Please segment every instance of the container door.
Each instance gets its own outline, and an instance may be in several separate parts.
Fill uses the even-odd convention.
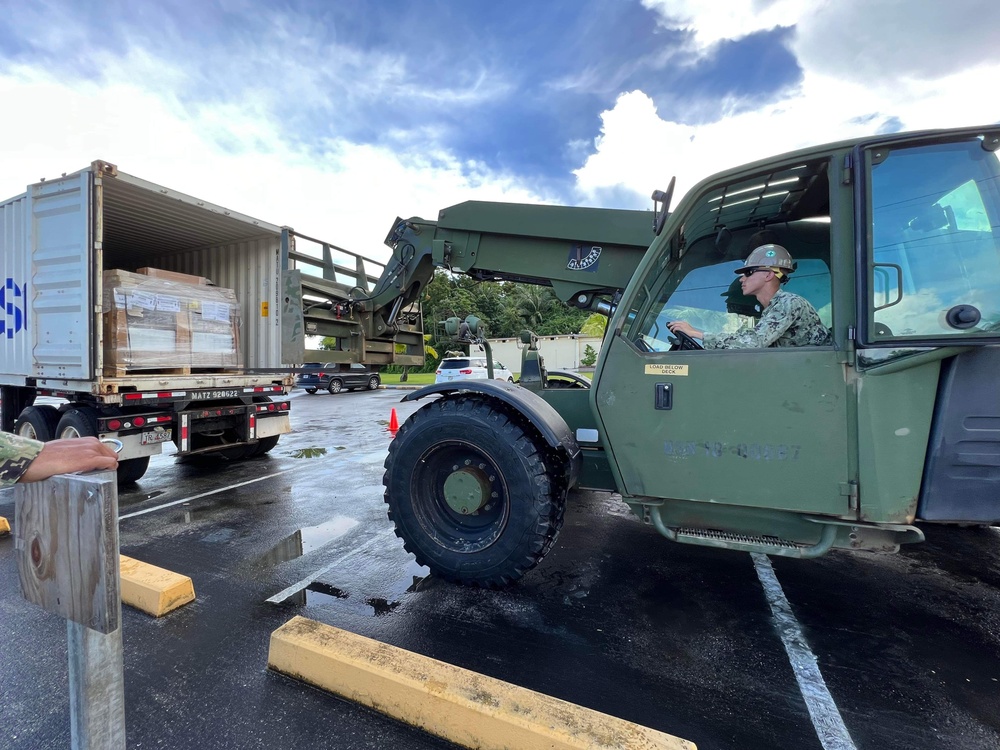
[[[29,190],[30,212],[30,245],[32,252],[30,323],[32,334],[32,372],[35,377],[77,380],[90,380],[93,374],[92,336],[95,305],[93,297],[94,277],[99,271],[94,260],[91,215],[91,172],[85,171],[64,178],[34,185]]]

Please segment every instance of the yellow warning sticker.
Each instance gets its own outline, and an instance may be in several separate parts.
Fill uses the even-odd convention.
[[[645,364],[645,374],[652,375],[681,376],[688,376],[688,365],[662,364]]]

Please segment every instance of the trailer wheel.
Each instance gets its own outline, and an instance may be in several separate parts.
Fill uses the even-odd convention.
[[[62,439],[93,436],[98,436],[97,419],[97,410],[87,407],[73,407],[64,412],[59,420],[56,430],[56,437]]]
[[[274,435],[259,440],[250,450],[247,456],[249,458],[260,456],[269,452],[277,445],[280,435]]]
[[[306,388],[305,390],[307,394],[313,395],[317,392],[317,388]]]
[[[341,392],[343,388],[343,382],[339,379],[335,378],[330,381],[328,387],[328,391],[332,394],[336,394]]]
[[[50,405],[43,405],[39,406],[30,406],[23,409],[14,425],[15,434],[32,439],[45,442],[51,440],[55,437],[60,416],[56,408]]]
[[[540,561],[552,544],[562,524],[566,495],[557,489],[547,473],[542,442],[510,419],[502,410],[479,398],[440,399],[416,411],[403,425],[389,447],[384,482],[388,513],[405,548],[423,565],[445,580],[483,587],[500,587],[515,581]]]
[[[148,468],[150,456],[144,456],[136,458],[120,461],[117,471],[117,478],[119,486],[134,483],[144,476]]]

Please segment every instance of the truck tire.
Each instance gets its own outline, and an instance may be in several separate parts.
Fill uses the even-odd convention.
[[[150,457],[144,456],[120,461],[117,471],[117,480],[119,485],[125,485],[137,482],[146,472],[148,468]]]
[[[317,388],[306,388],[305,390],[307,394],[313,395],[317,392]]]
[[[343,388],[343,383],[339,378],[335,378],[330,380],[328,387],[328,391],[332,394],[336,394],[341,392]]]
[[[94,436],[98,436],[97,421],[97,410],[89,407],[72,407],[62,414],[57,425],[55,437],[61,439]]]
[[[51,440],[55,437],[60,417],[56,408],[50,405],[26,407],[19,416],[14,427],[15,434],[32,439],[45,442]]]
[[[252,446],[247,456],[249,458],[260,456],[270,452],[278,443],[280,437],[279,435],[275,435],[260,439],[254,446]]]
[[[510,419],[502,409],[483,399],[464,397],[438,400],[416,411],[403,425],[390,445],[385,465],[384,484],[388,514],[407,551],[440,578],[457,583],[492,588],[508,585],[536,565],[551,547],[562,524],[565,505],[565,493],[556,489],[545,464],[544,443]]]

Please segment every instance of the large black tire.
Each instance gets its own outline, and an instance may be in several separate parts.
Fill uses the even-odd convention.
[[[71,407],[62,414],[57,425],[55,437],[60,439],[93,436],[98,436],[97,417],[96,409],[85,407]]]
[[[312,395],[316,393],[318,389],[314,388],[306,388],[305,391],[308,394]]]
[[[389,448],[384,481],[388,514],[407,551],[440,578],[458,583],[493,588],[508,585],[539,563],[551,547],[563,522],[565,495],[551,476],[558,467],[546,466],[543,441],[523,429],[500,408],[480,398],[466,397],[440,399],[418,410],[403,424]]]
[[[275,435],[260,439],[255,445],[253,445],[247,455],[247,458],[257,457],[265,454],[271,451],[278,443],[280,435]]]
[[[328,388],[329,393],[334,394],[340,393],[343,389],[343,381],[338,378],[334,378],[329,381]]]
[[[380,384],[380,376],[374,375],[369,378],[367,386],[368,390],[375,390],[379,388]]]
[[[14,426],[14,433],[27,438],[45,442],[51,440],[55,437],[60,416],[57,409],[49,404],[39,406],[30,406],[23,409]]]
[[[125,485],[137,482],[147,471],[150,459],[149,455],[137,458],[120,461],[117,471],[117,480],[119,485]]]

